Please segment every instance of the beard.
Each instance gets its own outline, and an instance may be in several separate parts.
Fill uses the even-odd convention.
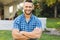
[[[25,14],[27,15],[31,15],[32,13],[32,11],[28,12],[28,14],[25,10]]]

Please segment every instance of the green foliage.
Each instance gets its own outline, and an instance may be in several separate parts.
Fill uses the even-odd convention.
[[[46,4],[49,6],[50,6],[56,3],[56,0],[46,0]]]
[[[35,0],[33,2],[34,4],[38,4],[36,3],[39,1]]]
[[[23,11],[19,9],[17,12],[18,15],[20,15],[24,12]]]
[[[40,3],[39,1],[35,0],[34,0],[33,4],[34,2],[34,14],[39,17],[40,15],[41,10]]]

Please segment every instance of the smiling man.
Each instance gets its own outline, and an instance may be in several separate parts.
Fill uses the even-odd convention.
[[[14,21],[12,33],[13,39],[18,40],[36,40],[41,37],[42,32],[41,28],[42,26],[41,22],[37,17],[33,15],[32,11],[34,8],[34,6],[31,0],[29,0],[25,2],[23,8],[24,11],[23,14],[22,14],[15,19]]]

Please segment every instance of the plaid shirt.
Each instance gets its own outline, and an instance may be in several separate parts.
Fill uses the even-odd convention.
[[[39,28],[43,27],[42,26],[41,22],[37,17],[32,14],[28,23],[26,21],[24,14],[23,14],[19,16],[14,20],[13,27],[13,28],[17,29],[21,31],[25,31],[30,32],[34,30],[34,28],[38,27]]]

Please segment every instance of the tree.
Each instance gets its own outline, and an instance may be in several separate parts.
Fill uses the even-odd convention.
[[[40,4],[40,0],[35,0],[33,1],[34,5],[34,14],[39,17],[40,17],[41,8]]]
[[[57,4],[58,0],[46,0],[46,4],[49,6],[55,5],[54,6],[54,16],[56,19],[57,15]]]

